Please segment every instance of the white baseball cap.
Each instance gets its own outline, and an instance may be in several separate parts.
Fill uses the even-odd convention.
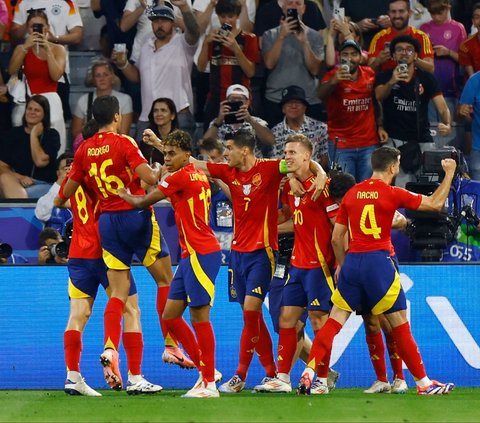
[[[228,87],[226,93],[226,97],[228,97],[232,94],[239,94],[245,96],[248,100],[250,96],[249,90],[244,86],[239,84],[235,84]]]

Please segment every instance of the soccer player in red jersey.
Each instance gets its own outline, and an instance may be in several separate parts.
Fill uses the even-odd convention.
[[[219,179],[228,185],[231,194],[234,213],[234,237],[232,242],[229,269],[229,290],[231,298],[241,304],[243,311],[244,325],[240,341],[239,365],[234,376],[219,388],[220,392],[231,393],[239,392],[244,388],[249,366],[255,350],[266,372],[266,376],[260,385],[276,375],[276,366],[273,358],[272,341],[262,315],[262,305],[274,272],[275,265],[274,252],[278,250],[277,219],[279,185],[283,177],[280,168],[280,160],[257,159],[254,155],[255,138],[249,131],[239,130],[226,143],[225,155],[228,163],[224,164],[208,163],[191,159],[195,166],[206,172],[208,176]],[[314,164],[318,174],[311,189],[315,198],[322,192],[327,176],[319,164]]]
[[[328,188],[323,191],[319,199],[313,201],[310,196],[298,197],[292,191],[287,181],[282,192],[282,202],[283,206],[279,215],[279,223],[293,218],[295,238],[288,277],[283,288],[282,308],[280,314],[278,350],[278,376],[267,382],[256,390],[270,392],[291,392],[290,372],[297,345],[297,334],[296,325],[306,306],[314,332],[318,331],[326,322],[331,306],[330,300],[334,287],[333,276],[335,264],[335,258],[331,244],[331,234],[338,205],[329,197]],[[288,137],[285,147],[285,159],[288,171],[294,174],[302,183],[307,191],[315,179],[309,167],[313,146],[306,136],[299,134]],[[327,380],[329,368],[329,353],[319,371],[313,392],[328,394]]]
[[[338,264],[336,273],[338,284],[332,296],[333,307],[327,322],[316,334],[311,351],[311,361],[300,379],[298,394],[309,394],[312,379],[317,367],[331,348],[334,338],[353,311],[363,307],[375,315],[384,313],[392,328],[392,336],[396,343],[400,355],[415,379],[418,394],[424,395],[448,394],[455,386],[451,383],[445,384],[429,379],[426,373],[421,356],[406,317],[406,301],[399,275],[391,257],[391,229],[393,217],[398,208],[405,208],[423,211],[440,211],[445,204],[455,172],[456,164],[452,159],[442,159],[442,167],[445,172],[445,178],[430,197],[412,193],[402,188],[390,185],[398,173],[400,164],[400,152],[396,148],[382,146],[372,154],[372,162],[373,174],[371,178],[358,184],[347,192],[340,207],[332,235],[332,243]],[[348,230],[351,235],[347,254],[345,250],[345,236]]]
[[[64,335],[64,346],[67,374],[64,391],[72,395],[102,396],[86,384],[80,373],[80,359],[82,347],[82,333],[91,314],[96,295],[100,284],[109,292],[106,268],[102,258],[102,252],[98,230],[98,223],[95,203],[85,187],[80,185],[75,193],[70,198],[70,203],[73,216],[73,229],[69,249],[69,259],[68,264],[69,278],[68,289],[70,301],[70,310],[68,322]],[[127,302],[124,311],[123,344],[127,353],[128,369],[127,394],[155,393],[162,390],[161,386],[150,383],[142,376],[141,369],[143,350],[143,343],[138,302],[138,296],[133,276]],[[55,202],[57,206],[63,206],[67,200],[61,199],[64,186],[68,179],[64,179],[58,195]]]
[[[163,142],[163,150],[166,168],[171,174],[164,179],[156,189],[143,196],[129,194],[124,188],[119,190],[120,197],[132,205],[139,208],[147,207],[165,198],[169,198],[175,213],[175,218],[180,236],[179,240],[182,251],[181,259],[171,285],[169,295],[163,317],[169,329],[183,345],[201,373],[201,379],[183,396],[199,398],[220,397],[215,384],[215,338],[209,315],[214,299],[215,281],[221,262],[220,246],[209,224],[209,213],[211,197],[210,185],[206,175],[188,162],[192,151],[190,134],[178,129],[170,133]],[[195,332],[195,336],[188,326],[183,325],[182,315],[188,304],[192,322]],[[146,130],[143,137],[155,137],[152,131]]]
[[[434,54],[430,40],[427,34],[413,26],[409,26],[409,18],[412,13],[409,0],[390,0],[388,12],[392,25],[391,27],[379,31],[374,37],[370,45],[368,54],[369,58],[368,65],[372,67],[375,71],[384,71],[393,69],[398,65],[392,58],[390,51],[390,44],[393,38],[402,35],[409,35],[417,39],[421,47],[418,57],[415,62],[416,66],[426,71],[434,73]]]
[[[161,318],[168,294],[169,284],[172,278],[170,258],[166,244],[160,232],[152,208],[139,211],[118,196],[118,188],[128,188],[133,194],[145,194],[140,181],[153,185],[157,183],[160,169],[150,167],[134,140],[127,136],[117,134],[121,119],[118,101],[114,96],[102,96],[95,99],[92,108],[92,113],[99,126],[99,131],[80,146],[75,154],[73,166],[64,190],[64,197],[69,198],[83,182],[94,194],[98,200],[100,209],[99,228],[104,260],[108,268],[107,275],[112,292],[106,307],[104,317],[104,336],[105,350],[101,357],[105,377],[110,386],[115,389],[121,388],[122,383],[118,368],[118,347],[120,340],[122,315],[130,287],[130,266],[134,253],[157,282],[157,308],[164,337],[166,333],[166,327]]]

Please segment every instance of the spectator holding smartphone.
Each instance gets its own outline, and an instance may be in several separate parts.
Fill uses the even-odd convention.
[[[240,0],[219,0],[215,7],[215,11],[220,21],[221,27],[212,29],[205,37],[198,60],[198,70],[204,72],[210,64],[210,81],[204,118],[206,126],[219,112],[219,102],[225,100],[227,88],[231,85],[238,83],[250,89],[250,79],[255,75],[255,65],[259,60],[259,51],[257,38],[254,34],[248,33],[237,27],[237,23],[241,10]]]
[[[267,149],[275,144],[275,139],[266,122],[259,118],[251,115],[249,111],[250,101],[250,91],[244,86],[239,84],[235,84],[228,87],[226,93],[226,100],[220,102],[218,117],[211,121],[208,129],[202,138],[217,138],[224,141],[234,133],[241,129],[247,129],[256,137],[257,143],[255,154],[258,156],[262,147]]]

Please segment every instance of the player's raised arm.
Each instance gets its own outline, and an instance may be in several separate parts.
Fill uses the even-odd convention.
[[[135,168],[135,171],[142,181],[149,185],[156,185],[161,176],[161,166],[159,163],[155,163],[151,166],[147,163],[142,163]]]
[[[312,200],[317,200],[323,191],[325,187],[328,177],[322,166],[315,161],[311,160],[310,163],[310,170],[314,173],[316,177],[314,182],[307,192],[313,191]]]
[[[196,168],[203,171],[207,176],[211,176],[207,165],[208,162],[206,161],[199,160],[191,156],[189,158],[189,162],[195,166],[195,168]]]
[[[137,208],[146,208],[167,197],[163,193],[157,189],[153,190],[147,194],[138,196],[139,195],[133,195],[128,192],[125,188],[120,188],[118,191],[118,196],[133,206]]]
[[[445,176],[441,183],[433,193],[431,196],[423,196],[422,201],[418,209],[420,211],[441,211],[449,194],[452,181],[455,175],[456,165],[455,160],[446,158],[441,161],[442,167],[445,172]]]

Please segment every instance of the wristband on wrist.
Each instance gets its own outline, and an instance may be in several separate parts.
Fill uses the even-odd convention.
[[[121,66],[117,66],[118,69],[121,70],[125,70],[128,66],[129,64],[128,59],[124,65],[120,67]]]

